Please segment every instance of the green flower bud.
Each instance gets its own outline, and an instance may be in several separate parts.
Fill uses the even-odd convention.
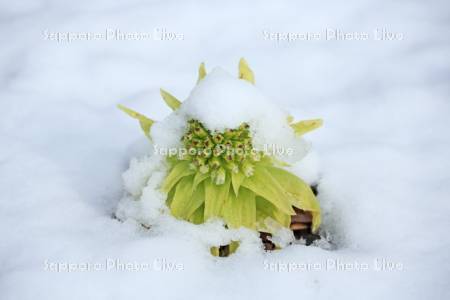
[[[212,138],[214,143],[218,144],[222,143],[222,142],[224,139],[223,135],[222,135],[219,133],[215,133]]]
[[[224,142],[224,146],[228,149],[232,149],[233,147],[233,143],[229,140],[228,140]]]
[[[197,156],[202,158],[206,158],[206,156],[203,148],[198,148],[197,151]]]
[[[195,138],[191,141],[191,142],[194,147],[198,147],[202,145],[202,140]]]
[[[193,130],[196,127],[200,125],[200,121],[199,123],[198,121],[194,119],[191,119],[188,121],[189,129]]]
[[[223,145],[219,145],[221,144],[217,145],[216,146],[213,151],[213,155],[216,157],[217,157],[223,154],[224,152]]]
[[[213,144],[213,143],[209,137],[207,137],[203,142],[203,146],[206,148],[212,148]]]
[[[220,159],[216,157],[214,157],[209,160],[209,164],[212,169],[216,169],[220,167],[221,165]]]
[[[236,131],[232,129],[226,129],[224,133],[225,138],[230,139],[228,138],[232,138],[236,136]]]
[[[192,167],[204,174],[211,172],[211,176],[216,184],[221,184],[224,180],[227,171],[234,173],[239,172],[239,165],[242,165],[242,171],[247,176],[252,176],[255,168],[251,162],[256,162],[261,159],[261,155],[253,150],[249,127],[248,123],[243,123],[236,129],[227,129],[222,133],[216,131],[212,134],[197,120],[192,119],[188,121],[188,130],[185,134],[182,139],[187,150],[187,154],[178,156],[178,160],[188,160],[192,161]]]
[[[188,155],[192,157],[195,157],[197,153],[197,149],[194,147],[189,147],[188,150]]]
[[[249,139],[250,135],[249,131],[244,131],[240,132],[240,133],[238,137],[239,140]]]
[[[240,130],[244,131],[248,131],[248,130],[250,127],[248,123],[244,122],[245,123],[242,123],[239,127]]]
[[[206,130],[202,127],[199,125],[195,127],[194,126],[193,132],[194,130],[194,134],[198,137],[203,138],[207,136],[208,134]]]
[[[193,134],[190,132],[186,133],[183,137],[183,140],[185,143],[191,141],[193,138]]]
[[[234,156],[232,152],[233,151],[226,151],[228,152],[224,153],[224,157],[222,157],[226,160],[224,161],[231,162],[234,160]]]
[[[244,145],[245,146],[243,142],[239,141],[235,141],[233,144],[234,149],[235,148],[244,149]]]
[[[234,147],[234,153],[239,157],[245,156],[246,153],[244,144],[241,142],[238,141],[233,143]]]
[[[202,150],[200,154],[201,157],[206,158],[210,158],[212,155],[212,149],[208,148],[206,148]]]

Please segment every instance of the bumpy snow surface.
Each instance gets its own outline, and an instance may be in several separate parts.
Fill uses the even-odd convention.
[[[98,1],[81,2],[39,1],[0,2],[0,107],[0,299],[317,299],[449,299],[450,266],[449,218],[450,150],[449,56],[448,2],[427,3],[420,1],[398,2],[387,1],[307,2],[289,3],[285,1],[252,3],[213,1],[200,5],[193,1],[174,2]],[[170,118],[175,118],[159,97],[160,86],[191,104],[182,114],[201,117],[209,126],[218,128],[241,120],[193,98],[209,91],[205,85],[190,94],[196,81],[198,64],[205,60],[209,72],[216,64],[235,75],[239,58],[245,56],[256,75],[257,97],[272,100],[274,107],[271,113],[259,106],[254,111],[273,116],[260,126],[268,126],[289,112],[298,120],[323,117],[325,126],[305,136],[314,149],[293,167],[308,182],[319,181],[319,198],[323,211],[324,228],[331,234],[334,249],[296,244],[268,254],[256,246],[257,236],[244,230],[231,233],[247,241],[236,255],[223,259],[210,256],[206,242],[228,238],[218,222],[200,227],[161,216],[149,231],[130,218],[121,223],[112,217],[123,197],[145,198],[140,207],[129,205],[121,210],[151,221],[161,198],[155,189],[166,171],[150,153],[153,147],[142,135],[137,124],[115,108],[119,102],[162,122],[154,128],[157,133]],[[69,32],[105,33],[107,29],[124,33],[157,33],[156,38],[135,40],[114,38],[92,40],[55,41],[51,34]],[[324,40],[325,29],[371,33],[368,40]],[[277,41],[274,33],[322,33],[320,40]],[[403,34],[402,40],[373,40],[374,28]],[[221,102],[238,96],[229,91],[216,96]],[[158,137],[161,144],[174,141],[169,133]],[[168,33],[176,33],[179,40],[168,40]]]

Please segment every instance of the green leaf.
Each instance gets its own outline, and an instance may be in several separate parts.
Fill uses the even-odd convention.
[[[277,166],[286,167],[291,167],[289,166],[291,165],[286,162],[282,161],[277,158],[273,156],[266,155],[262,157],[258,163],[257,161],[257,165],[265,167]]]
[[[232,184],[235,195],[238,196],[239,189],[241,185],[245,178],[245,175],[241,172],[233,173],[233,171],[231,177],[232,181]]]
[[[253,72],[248,65],[245,59],[243,58],[241,58],[239,62],[239,73],[238,75],[239,79],[242,79],[247,81],[253,84],[255,84],[255,81]]]
[[[193,193],[187,205],[186,212],[186,218],[187,218],[194,214],[197,209],[202,205],[204,204],[205,200],[205,194],[204,187],[203,185],[199,185],[195,190],[193,187]]]
[[[271,175],[266,168],[261,166],[255,167],[255,172],[253,176],[246,178],[241,185],[251,190],[257,195],[263,197],[273,204],[283,212],[289,215],[294,215],[295,211],[293,210],[289,200],[288,196],[280,185]]]
[[[269,217],[277,221],[280,225],[284,227],[289,228],[291,221],[291,216],[287,214],[282,212],[270,202],[262,197],[257,196],[255,200],[256,202],[256,208],[258,215],[258,221],[261,226],[265,227],[265,218]]]
[[[313,217],[313,231],[317,230],[320,224],[321,220],[321,214],[320,206],[316,198],[309,185],[302,180],[298,177],[291,173],[285,170],[279,168],[273,167],[269,167],[268,170],[273,177],[283,188],[287,192],[291,195],[291,204],[294,206],[303,210],[311,212]]]
[[[178,218],[186,219],[195,212],[196,209],[202,204],[204,200],[203,195],[203,189],[197,189],[195,193],[192,195],[193,175],[182,178],[177,185],[175,193],[173,199],[171,203],[171,211],[174,216]]]
[[[194,224],[200,224],[204,223],[204,204],[202,204],[189,218],[188,220]]]
[[[151,127],[154,123],[154,120],[151,119],[139,113],[124,106],[118,103],[117,107],[124,112],[133,118],[138,120],[142,129],[147,137],[150,138],[150,131]]]
[[[195,172],[190,167],[190,162],[186,161],[181,161],[177,163],[176,163],[166,178],[162,186],[162,191],[166,193],[168,193],[177,182],[182,178]]]
[[[196,172],[194,179],[193,187],[194,191],[198,185],[203,181],[211,175],[208,173],[204,173]]]
[[[225,182],[220,185],[216,185],[212,180],[208,180],[204,181],[205,193],[205,221],[212,217],[221,217],[222,213],[222,209],[225,202],[228,198],[230,187],[230,176],[226,176]]]
[[[175,192],[176,189],[174,188],[172,188],[168,194],[166,201],[166,204],[169,208],[170,206],[174,196]]]
[[[262,211],[257,208],[256,211],[256,230],[260,232],[275,233],[266,225],[266,221],[268,218],[272,218],[270,216],[266,214]]]
[[[166,91],[162,89],[160,89],[160,93],[162,97],[165,102],[171,109],[175,111],[176,110],[180,107],[181,103],[178,99]]]
[[[224,206],[223,215],[228,227],[233,228],[246,227],[252,229],[256,229],[256,211],[255,194],[250,190],[245,188],[241,188],[239,197],[236,197],[233,193],[229,193],[229,197]]]
[[[289,125],[294,129],[296,135],[302,135],[313,130],[318,128],[322,126],[324,120],[320,119],[314,119],[310,120],[305,120],[294,123]]]
[[[237,249],[239,246],[239,242],[237,241],[231,241],[231,243],[229,245],[229,254],[231,254],[235,253]]]
[[[207,73],[205,68],[205,64],[202,62],[199,67],[198,72],[198,77],[197,84],[205,77]]]
[[[213,256],[219,257],[219,247],[214,246],[210,248],[210,251]]]

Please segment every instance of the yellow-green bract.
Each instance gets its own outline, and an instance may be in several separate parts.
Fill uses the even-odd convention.
[[[175,155],[168,158],[170,170],[162,186],[163,191],[168,194],[167,203],[173,215],[178,218],[190,221],[197,224],[202,223],[211,218],[222,218],[229,228],[235,228],[244,227],[264,232],[274,233],[279,227],[272,225],[274,221],[283,227],[289,227],[291,215],[295,214],[293,207],[311,212],[313,216],[313,231],[317,230],[320,223],[320,207],[310,187],[297,176],[279,167],[271,157],[253,149],[248,125],[244,122],[238,129],[228,129],[223,132],[211,132],[196,120],[190,120],[187,125],[187,130],[182,139],[185,147],[184,155]],[[247,168],[252,168],[250,173]]]

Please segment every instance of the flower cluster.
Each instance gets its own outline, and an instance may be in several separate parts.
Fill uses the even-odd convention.
[[[190,166],[193,170],[198,171],[203,174],[209,173],[215,184],[220,185],[225,182],[227,171],[234,173],[238,173],[240,171],[248,177],[253,175],[255,163],[260,161],[263,153],[253,148],[251,137],[250,128],[247,123],[242,123],[237,129],[227,129],[223,132],[216,131],[212,132],[206,128],[202,123],[197,120],[192,119],[188,121],[187,132],[181,137],[186,151],[179,152],[178,160],[186,160],[190,161]]]

